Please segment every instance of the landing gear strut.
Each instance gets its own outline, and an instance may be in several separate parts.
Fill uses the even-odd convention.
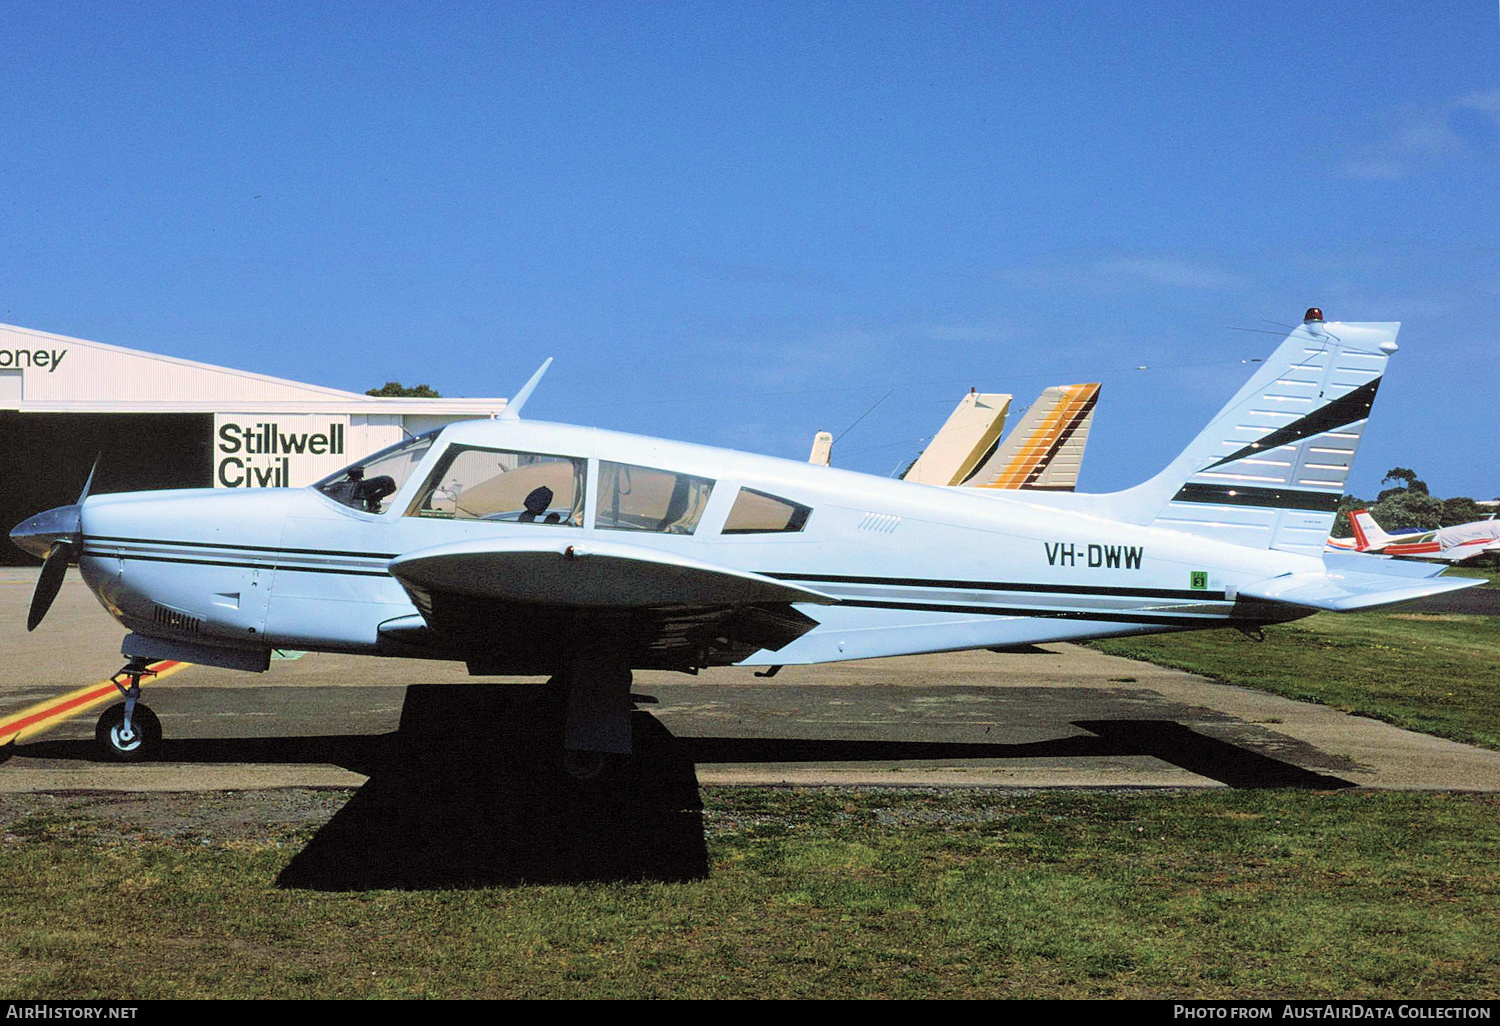
[[[144,658],[136,657],[110,679],[125,698],[125,702],[107,708],[96,723],[95,738],[106,758],[112,761],[138,761],[154,753],[162,738],[161,724],[155,713],[139,701],[141,679],[155,675]],[[121,683],[121,678],[129,678],[128,686]]]
[[[585,650],[574,655],[568,669],[553,680],[567,688],[563,769],[577,781],[595,781],[608,776],[631,755],[633,747],[631,684],[632,673],[628,663],[606,650]]]

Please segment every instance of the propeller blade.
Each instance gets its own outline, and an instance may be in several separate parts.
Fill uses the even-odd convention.
[[[59,592],[73,553],[73,545],[66,541],[58,541],[53,544],[43,565],[33,597],[28,615],[27,627],[28,631],[34,630],[45,616]]]
[[[99,463],[102,458],[102,452],[96,457],[82,491],[82,492],[74,505],[81,507],[89,494],[98,468]]]

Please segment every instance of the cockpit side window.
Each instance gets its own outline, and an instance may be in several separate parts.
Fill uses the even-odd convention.
[[[386,511],[390,499],[408,479],[436,440],[437,435],[435,431],[396,444],[378,452],[316,483],[313,487],[337,502],[363,512],[382,513]]]
[[[548,524],[578,527],[582,525],[586,462],[583,458],[453,445],[442,458],[406,513],[415,517]]]
[[[721,533],[732,534],[788,533],[802,531],[811,512],[810,507],[782,498],[748,488],[740,488]]]
[[[601,461],[599,467],[599,496],[594,526],[604,529],[644,531],[675,534],[693,534],[707,504],[714,482],[710,479],[646,467]]]

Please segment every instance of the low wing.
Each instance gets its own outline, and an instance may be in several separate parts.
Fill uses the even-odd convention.
[[[489,673],[551,672],[557,661],[580,647],[602,645],[627,655],[635,667],[684,669],[737,662],[762,649],[777,650],[814,628],[818,622],[792,607],[794,603],[831,604],[838,600],[822,593],[755,574],[630,544],[596,540],[572,545],[552,538],[458,542],[405,554],[389,565],[420,611],[424,625],[396,622],[384,629],[391,638],[455,649]]]
[[[1238,589],[1240,598],[1256,599],[1330,611],[1349,611],[1407,602],[1486,583],[1481,579],[1434,577],[1442,569],[1400,563],[1369,556],[1357,556],[1336,562],[1328,561],[1322,571],[1288,574],[1264,580]]]

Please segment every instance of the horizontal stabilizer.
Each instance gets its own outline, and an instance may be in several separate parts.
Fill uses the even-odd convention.
[[[1351,611],[1411,601],[1486,583],[1481,579],[1455,578],[1419,578],[1407,575],[1328,567],[1321,571],[1286,574],[1237,589],[1239,597],[1271,601],[1329,611]]]

